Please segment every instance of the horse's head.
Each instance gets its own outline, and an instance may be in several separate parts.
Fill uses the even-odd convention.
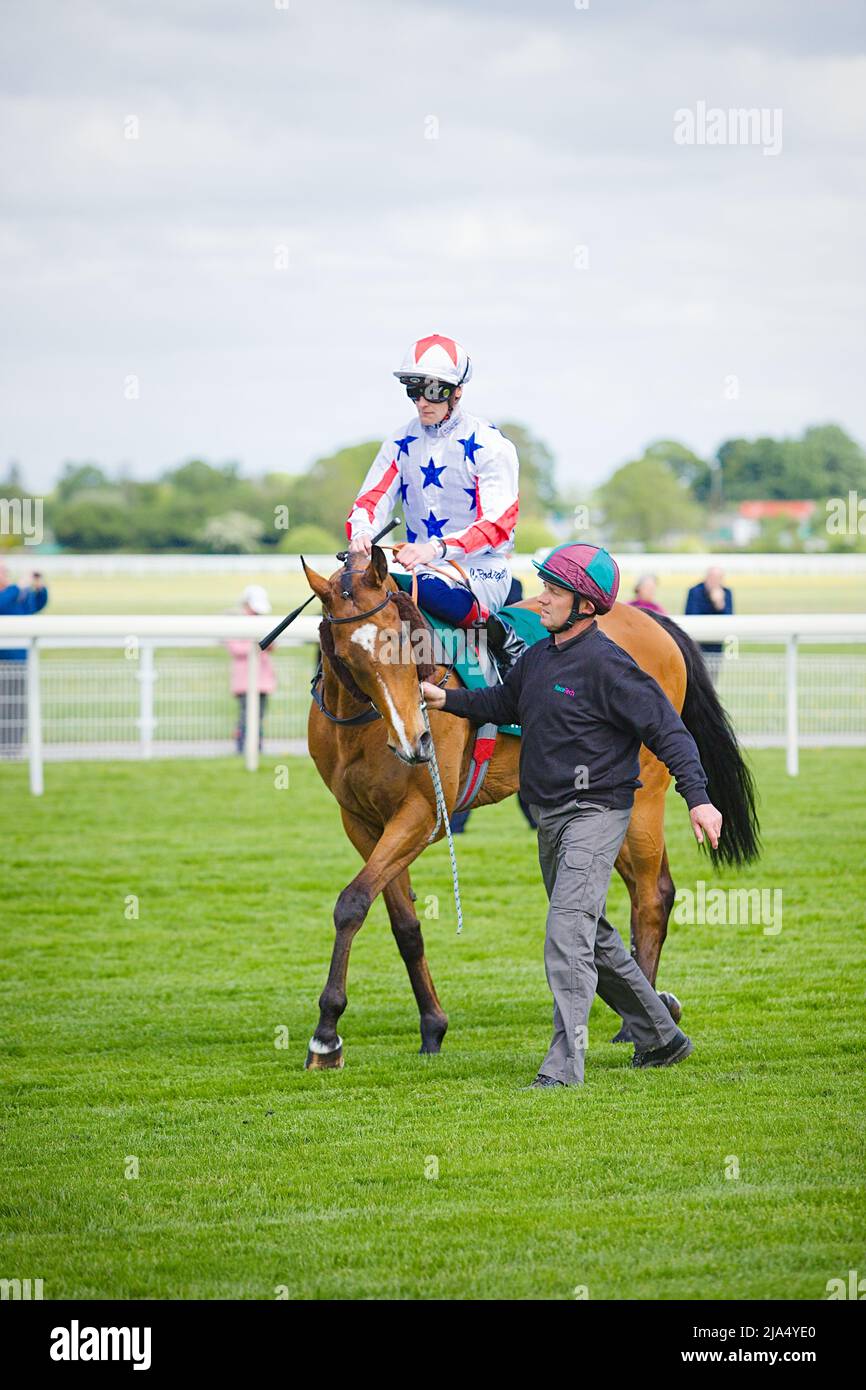
[[[431,664],[432,638],[431,629],[409,596],[398,588],[388,573],[386,556],[379,546],[373,545],[370,562],[363,566],[363,552],[350,554],[344,567],[327,579],[313,571],[301,557],[306,578],[323,605],[325,616],[320,628],[323,651],[343,685],[359,700],[369,699],[386,722],[388,747],[406,764],[429,762],[433,742],[425,727],[420,704],[419,680],[432,678],[434,668]]]

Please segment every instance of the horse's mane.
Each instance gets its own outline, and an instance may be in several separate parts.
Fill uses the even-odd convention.
[[[369,698],[356,683],[348,666],[336,655],[331,625],[327,618],[323,618],[319,626],[320,647],[338,679],[352,697],[361,702],[367,702]],[[416,631],[427,631],[432,642],[433,633],[428,622],[408,593],[397,588],[393,593],[394,602],[401,620],[409,623],[410,640]],[[432,680],[435,670],[432,664],[425,662],[417,662],[418,680]]]
[[[394,600],[401,619],[409,622],[410,638],[417,631],[425,632],[430,640],[431,649],[434,636],[432,628],[409,594],[398,588],[394,594]],[[435,672],[435,665],[425,662],[417,664],[419,680],[431,681]]]

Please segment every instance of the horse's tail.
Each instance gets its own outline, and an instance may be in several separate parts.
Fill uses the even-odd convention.
[[[718,849],[710,853],[715,864],[743,865],[757,859],[760,849],[759,824],[756,808],[756,795],[753,777],[741,751],[730,719],[718,698],[700,648],[677,623],[665,616],[652,613],[652,617],[666,630],[676,643],[685,661],[687,676],[686,692],[681,718],[695,740],[708,781],[708,796],[723,816],[723,829]]]

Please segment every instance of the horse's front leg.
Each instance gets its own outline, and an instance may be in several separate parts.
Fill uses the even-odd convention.
[[[410,885],[408,871],[402,870],[383,891],[393,934],[408,974],[418,1007],[421,1036],[420,1054],[438,1054],[448,1025],[448,1018],[440,1003],[427,962],[421,926],[414,904],[415,896]]]
[[[344,1064],[342,1040],[337,1031],[337,1024],[347,1005],[346,988],[349,956],[353,939],[365,919],[372,901],[361,880],[361,873],[340,894],[334,909],[335,937],[327,981],[319,999],[319,1020],[308,1047],[305,1065],[307,1069],[329,1069],[342,1068]]]
[[[347,832],[363,856],[369,855],[364,868],[340,894],[334,910],[335,939],[327,982],[319,1000],[319,1020],[309,1044],[305,1066],[313,1070],[343,1067],[342,1040],[337,1031],[337,1024],[347,1005],[346,983],[350,950],[355,935],[362,925],[374,899],[424,848],[435,821],[435,815],[426,799],[415,795],[407,799],[378,838],[358,817],[342,812]]]

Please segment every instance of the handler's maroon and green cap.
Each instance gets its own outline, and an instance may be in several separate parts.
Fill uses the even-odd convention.
[[[532,561],[541,576],[592,601],[598,613],[606,613],[612,608],[618,592],[620,577],[616,562],[606,549],[589,544],[577,543],[566,543],[553,549],[542,563]]]

